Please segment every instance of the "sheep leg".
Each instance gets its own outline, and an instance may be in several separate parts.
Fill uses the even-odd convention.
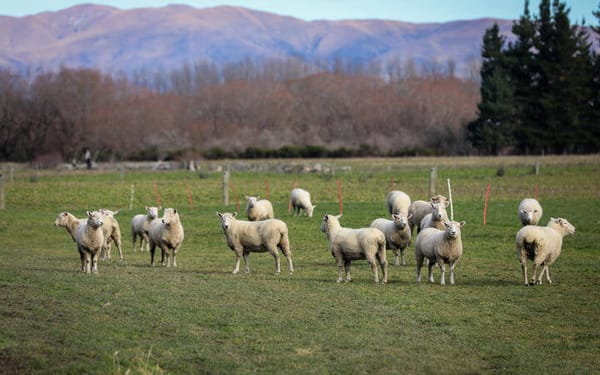
[[[240,264],[241,256],[237,251],[236,254],[236,261],[234,269],[232,273],[235,274],[239,273],[239,268]]]
[[[80,249],[78,249],[78,250],[80,254],[81,267],[81,271],[82,273],[86,273],[86,257],[85,252],[84,252]]]
[[[395,266],[399,266],[400,264],[400,260],[398,252],[398,249],[393,249],[394,257],[394,264]]]
[[[450,285],[455,285],[454,276],[454,270],[457,263],[456,260],[455,262],[451,262],[450,267]]]
[[[524,285],[528,287],[529,283],[527,275],[527,259],[520,258],[520,262],[523,274],[524,280]]]
[[[245,269],[244,272],[248,274],[249,272],[250,274],[249,263],[249,251],[244,251],[243,256],[244,261],[244,265]]]
[[[549,284],[553,283],[552,282],[552,281],[549,274],[549,266],[545,265],[544,270],[543,268],[543,272],[545,269],[546,275],[546,277]]]
[[[344,262],[344,268],[346,276],[346,280],[345,280],[347,283],[352,281],[350,273],[351,264],[351,260],[349,259],[345,259]]]
[[[175,267],[176,269],[177,265],[176,260],[176,256],[178,248],[174,248],[176,249],[173,249],[172,254],[172,259],[173,267]]]
[[[280,248],[287,260],[288,266],[288,270],[291,275],[294,272],[292,258],[291,252],[289,248],[289,244],[284,244],[286,245],[281,245],[281,247]]]
[[[143,247],[144,241],[146,245],[146,251],[149,251],[149,237],[147,233],[145,232],[141,235],[140,244],[140,252],[144,252]]]
[[[536,285],[537,281],[536,276],[538,264],[534,260],[532,267],[532,274],[531,283],[534,285]]]
[[[135,254],[136,250],[136,246],[137,235],[132,231],[132,250]],[[140,248],[141,246],[141,241],[140,243]],[[139,240],[142,241],[142,240],[143,239]],[[141,249],[140,250],[141,252]]]
[[[401,263],[402,266],[406,266],[406,263],[404,253],[404,249],[400,249]]]
[[[116,236],[116,235],[112,238],[118,250],[120,258],[120,260],[123,260],[123,254],[122,249],[120,236]],[[110,252],[109,254],[109,259],[110,257]]]
[[[383,257],[379,259],[379,261],[381,268],[383,276],[382,283],[385,284],[387,283],[388,277],[388,263],[384,256]]]
[[[92,251],[91,258],[91,267],[92,265],[91,272],[93,273],[97,273],[98,271],[97,266],[98,256],[99,251]]]
[[[87,251],[85,254],[85,272],[86,274],[90,274],[91,272],[91,258],[89,253]]]
[[[428,279],[430,283],[434,283],[433,270],[434,263],[433,261],[429,261],[428,264]]]
[[[443,261],[437,261],[439,269],[440,267],[441,272],[441,276],[440,285],[444,285],[446,284],[445,279],[445,265]]]
[[[374,258],[375,257],[370,257],[372,258],[367,258],[368,263],[370,264],[374,279],[375,284],[376,283],[379,283],[378,272],[377,266],[378,267],[377,263]]]
[[[151,265],[153,266],[155,265],[154,256],[155,258],[156,244],[153,242],[151,242],[150,245],[150,249],[149,249],[151,257]]]
[[[423,265],[423,257],[419,255],[421,254],[416,254],[416,282],[419,283],[421,282],[421,269]]]

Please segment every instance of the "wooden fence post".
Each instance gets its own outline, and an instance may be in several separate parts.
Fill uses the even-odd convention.
[[[432,197],[435,195],[435,190],[437,175],[437,166],[434,167],[430,169],[429,189],[429,196]]]
[[[228,188],[229,182],[229,170],[225,170],[223,174],[223,203],[226,207],[229,203],[229,195],[228,191],[229,187]]]

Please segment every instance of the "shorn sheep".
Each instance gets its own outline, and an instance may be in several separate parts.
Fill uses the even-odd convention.
[[[407,221],[413,216],[409,212],[408,219],[399,214],[392,214],[392,220],[381,218],[375,219],[369,226],[380,230],[384,233],[386,241],[386,249],[394,251],[394,264],[399,266],[401,256],[401,265],[406,265],[404,254],[405,248],[409,246],[412,238],[412,233]]]
[[[366,259],[370,265],[373,273],[374,281],[379,283],[377,264],[380,265],[383,275],[382,283],[387,283],[388,275],[387,269],[388,263],[386,259],[386,241],[385,236],[382,231],[376,228],[366,228],[354,229],[341,227],[339,220],[341,214],[336,216],[325,214],[322,222],[321,231],[325,233],[329,242],[329,248],[332,255],[336,260],[338,268],[338,283],[342,282],[345,269],[345,282],[351,282],[350,269],[352,260]]]
[[[118,222],[114,216],[119,212],[106,209],[100,209],[99,211],[103,217],[103,223],[102,228],[105,239],[105,244],[101,252],[101,259],[103,260],[107,258],[110,259],[111,257],[111,241],[114,242],[119,252],[119,256],[122,261],[123,257],[121,242],[121,235],[120,228]]]
[[[520,203],[518,209],[518,215],[521,222],[523,226],[530,225],[537,225],[542,217],[543,212],[542,208],[540,204],[536,199],[530,198],[524,198]]]
[[[309,192],[303,189],[299,188],[294,188],[290,194],[290,200],[292,208],[294,212],[294,216],[299,216],[303,210],[306,216],[311,217],[313,216],[313,211],[316,206],[312,204],[310,194]]]
[[[546,227],[529,225],[522,227],[518,232],[516,236],[516,252],[523,272],[524,284],[529,285],[527,274],[527,263],[528,259],[533,261],[532,267],[533,271],[531,281],[532,284],[542,284],[542,279],[545,271],[548,283],[552,283],[549,273],[549,266],[557,259],[561,252],[562,243],[564,236],[575,234],[575,227],[567,220],[563,218],[551,218]],[[539,266],[543,267],[536,281],[536,271]]]
[[[177,267],[176,257],[184,239],[184,230],[177,210],[173,208],[166,208],[162,218],[153,220],[150,224],[149,229],[149,238],[151,261],[151,265],[154,266],[154,262],[155,250],[157,246],[161,249],[161,264],[165,266],[165,256],[167,257],[166,266],[171,268],[171,261],[174,268]]]
[[[411,231],[411,233],[414,232],[414,228],[417,228],[417,235],[421,230],[421,222],[424,217],[432,212],[432,208],[431,203],[436,203],[445,202],[449,204],[448,198],[442,195],[438,195],[431,197],[430,201],[418,200],[413,201],[410,205],[408,211],[409,215],[413,215],[408,219],[408,221]]]
[[[430,203],[431,209],[431,213],[426,215],[422,220],[420,226],[421,231],[426,228],[435,228],[441,230],[445,230],[444,222],[449,221],[446,209],[449,203],[447,202]]]
[[[246,196],[247,203],[246,212],[247,217],[249,221],[256,221],[268,219],[272,219],[275,217],[274,214],[273,207],[270,201],[266,199],[260,199],[260,197],[250,196]]]
[[[401,214],[406,217],[408,216],[408,210],[411,204],[411,200],[407,193],[397,190],[393,190],[387,194],[386,199],[387,206],[389,214]]]
[[[146,245],[146,251],[149,251],[149,243],[148,232],[150,223],[157,218],[161,207],[153,207],[145,206],[146,214],[139,214],[134,216],[131,221],[132,245],[132,249],[134,253],[136,250],[136,242],[138,237],[140,238],[139,247],[140,252],[144,251],[143,250],[143,245],[145,241]]]
[[[288,263],[288,269],[290,274],[294,272],[288,233],[288,227],[284,222],[278,219],[271,219],[253,222],[240,220],[236,220],[237,212],[231,213],[227,212],[225,213],[217,212],[228,246],[235,253],[236,259],[235,267],[232,273],[235,274],[239,273],[240,259],[244,258],[245,274],[250,272],[248,261],[249,254],[252,252],[267,252],[271,254],[275,261],[275,274],[281,273],[280,264],[280,257],[278,251],[279,248],[286,258]]]
[[[78,250],[80,254],[82,268],[82,272],[88,273],[97,273],[97,261],[99,252],[100,252],[105,244],[105,240],[102,229],[103,221],[103,215],[97,211],[87,211],[87,220],[77,227],[75,235]]]
[[[429,282],[433,284],[434,280],[432,270],[433,266],[437,264],[441,271],[441,279],[440,284],[445,286],[445,264],[449,264],[450,268],[450,284],[454,286],[454,270],[462,254],[463,248],[461,234],[461,229],[466,222],[444,221],[445,230],[441,230],[434,228],[425,228],[417,235],[415,247],[416,267],[416,282],[420,284],[421,278],[421,270],[425,258],[429,259],[428,270]]]

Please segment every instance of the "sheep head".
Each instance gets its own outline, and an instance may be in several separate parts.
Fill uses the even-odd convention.
[[[237,216],[237,212],[231,213],[226,212],[226,213],[217,212],[216,215],[220,218],[221,226],[224,231],[227,231],[231,226],[236,219],[234,218]]]
[[[98,211],[87,211],[88,218],[87,221],[88,225],[92,227],[93,228],[97,228],[102,226],[103,224],[103,214]]]
[[[563,237],[567,235],[571,235],[575,233],[575,228],[567,219],[561,218],[551,218],[550,221],[547,226],[551,227],[561,233]]]

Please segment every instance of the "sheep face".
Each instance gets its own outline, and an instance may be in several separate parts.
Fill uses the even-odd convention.
[[[148,215],[152,220],[156,218],[157,218],[159,210],[162,208],[160,207],[151,207],[145,206],[145,209]]]
[[[224,231],[227,231],[235,220],[236,215],[237,217],[237,212],[231,213],[223,213],[217,212],[217,216],[220,218],[221,226]]]
[[[408,224],[408,220],[412,218],[414,214],[410,213],[405,217],[400,214],[395,213],[393,214],[392,215],[392,220],[393,220],[396,227],[401,230],[405,228]]]
[[[247,208],[250,209],[255,207],[257,201],[261,198],[260,197],[246,196],[247,204]]]
[[[573,235],[575,232],[575,228],[567,219],[561,218],[551,218],[549,223],[548,226],[552,227],[557,230],[565,236],[568,235]]]
[[[305,210],[308,217],[312,217],[313,215],[314,207],[315,209],[316,205],[311,205],[307,207],[306,206]]]
[[[69,215],[69,213],[65,211],[66,212],[61,212],[57,217],[54,224],[58,227],[63,227],[67,226],[68,219]]]
[[[87,222],[89,226],[93,228],[97,228],[102,226],[103,224],[103,215],[98,211],[87,211],[88,218]]]
[[[446,204],[444,203],[431,203],[432,209],[432,220],[437,221],[441,220],[445,215],[447,218]]]
[[[99,209],[99,212],[105,217],[113,217],[118,214],[119,211],[114,211],[107,209],[101,208],[103,209]]]
[[[175,221],[179,221],[178,215],[178,211],[175,209],[171,208],[167,208],[166,210],[165,208],[165,214],[162,219],[162,223],[164,223],[168,229],[169,226],[170,228],[171,223]]]
[[[449,222],[444,222],[444,226],[446,227],[445,233],[448,238],[459,238],[461,234],[461,228],[467,223],[464,221],[459,222],[451,221],[447,221]]]

